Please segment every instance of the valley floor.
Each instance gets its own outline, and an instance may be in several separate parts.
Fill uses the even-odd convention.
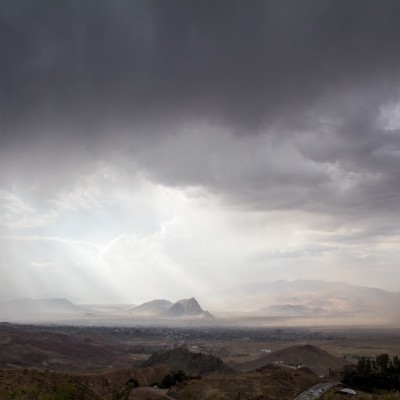
[[[178,400],[247,399],[290,400],[319,382],[327,382],[316,375],[335,375],[333,379],[340,379],[340,366],[357,361],[360,356],[373,357],[381,353],[400,354],[400,330],[395,329],[347,328],[254,328],[232,327],[163,327],[159,326],[107,327],[16,325],[0,323],[0,400],[43,400],[152,399],[174,398]],[[187,349],[192,354],[203,353],[220,358],[232,372],[216,371],[205,374],[202,378],[178,384],[169,390],[152,387],[174,368],[165,365],[141,367],[142,363],[157,351],[168,351],[172,349]],[[354,399],[398,399],[398,394],[373,395],[359,392]],[[321,400],[340,399],[344,396],[332,389],[320,394]],[[140,385],[126,398],[126,384],[131,379],[136,379]],[[271,364],[269,368],[258,368],[265,361]],[[334,357],[336,361],[332,364],[330,357]]]

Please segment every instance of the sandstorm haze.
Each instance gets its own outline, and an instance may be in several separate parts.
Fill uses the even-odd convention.
[[[0,299],[65,297],[77,303],[139,303],[157,298],[174,301],[195,296],[206,310],[221,309],[239,292],[247,300],[254,291],[253,283],[279,280],[320,279],[400,291],[399,251],[400,244],[400,3],[393,1],[169,1],[31,1],[13,0],[0,3]]]

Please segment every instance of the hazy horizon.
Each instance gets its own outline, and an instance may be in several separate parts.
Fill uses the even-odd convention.
[[[253,282],[303,279],[336,281],[399,292],[400,200],[400,3],[384,0],[318,1],[213,1],[189,2],[176,0],[55,2],[48,0],[8,0],[0,3],[1,54],[0,75],[0,301],[18,298],[66,298],[76,303],[141,303],[155,298],[178,299],[195,297],[206,310],[223,303],[236,294],[251,298]]]
[[[157,297],[144,297],[144,300],[138,303],[134,303],[133,301],[123,302],[117,302],[113,301],[107,302],[80,302],[79,299],[57,296],[47,295],[27,297],[22,297],[17,295],[6,300],[0,300],[2,302],[25,300],[66,300],[78,305],[122,305],[132,305],[137,306],[155,300],[167,300],[173,303],[190,298],[194,298],[197,300],[196,296],[191,296],[184,298],[177,296],[167,298]],[[353,284],[343,281],[333,281],[318,279],[303,279],[287,280],[279,279],[281,280],[259,282],[261,281],[250,282],[246,285],[255,285],[259,287],[273,285],[281,283],[293,284],[305,282],[312,284],[316,286],[320,283],[336,285],[350,285],[348,286],[364,289],[374,289],[393,294],[400,294],[400,291],[383,289],[375,286],[368,286]],[[238,300],[241,300],[241,296],[236,293],[235,296]],[[249,291],[249,295],[255,294]]]

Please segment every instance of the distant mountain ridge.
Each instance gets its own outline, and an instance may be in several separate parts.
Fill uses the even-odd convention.
[[[191,317],[214,318],[208,311],[203,310],[195,298],[189,298],[180,300],[174,303],[164,299],[157,299],[142,304],[129,311],[135,314],[157,317],[182,318]]]
[[[257,282],[244,285],[237,290],[237,298],[251,309],[254,314],[261,315],[299,316],[353,317],[359,318],[376,316],[381,320],[394,321],[399,319],[398,305],[400,301],[400,293],[387,291],[382,289],[359,286],[341,282],[331,282],[320,280],[302,280],[288,281],[281,280],[269,282]]]
[[[331,282],[319,280],[302,280],[288,281],[281,280],[269,282],[257,282],[244,284],[225,294],[221,308],[216,308],[221,317],[231,318],[232,323],[245,324],[252,324],[259,320],[267,320],[271,323],[289,323],[297,325],[328,324],[361,325],[372,324],[399,326],[400,322],[400,293],[387,291],[382,289],[357,286],[342,282]],[[140,322],[153,319],[180,324],[184,324],[186,319],[192,319],[192,323],[205,324],[225,324],[224,318],[214,319],[213,315],[203,309],[196,299],[192,297],[174,302],[164,299],[157,299],[135,306],[127,304],[123,305],[102,304],[77,305],[64,298],[42,299],[32,299],[26,298],[17,300],[0,302],[0,321],[16,322],[51,321],[74,321],[79,320],[83,322],[101,321],[105,323],[132,323],[136,320]]]
[[[64,298],[38,299],[24,298],[10,301],[0,302],[0,318],[9,320],[32,319],[47,315],[61,315],[65,316],[68,315],[72,316],[77,315],[85,315],[86,310],[74,304],[70,301]]]

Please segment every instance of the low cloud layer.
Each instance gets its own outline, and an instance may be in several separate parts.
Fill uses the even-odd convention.
[[[307,1],[297,4],[287,1],[256,1],[250,4],[240,1],[198,2],[172,1],[101,1],[65,2],[12,0],[0,4],[0,85],[0,243],[3,255],[0,266],[7,298],[28,293],[37,296],[61,295],[85,301],[85,288],[70,290],[53,282],[59,272],[80,283],[85,275],[97,277],[91,284],[109,300],[140,301],[152,296],[195,296],[216,299],[244,280],[296,279],[300,277],[342,280],[399,290],[395,254],[399,251],[400,178],[400,5],[391,1]],[[89,253],[66,249],[53,243],[79,243],[88,244]],[[141,288],[134,291],[128,282],[139,278]],[[169,281],[169,291],[162,285]],[[33,275],[36,279],[19,278]]]

